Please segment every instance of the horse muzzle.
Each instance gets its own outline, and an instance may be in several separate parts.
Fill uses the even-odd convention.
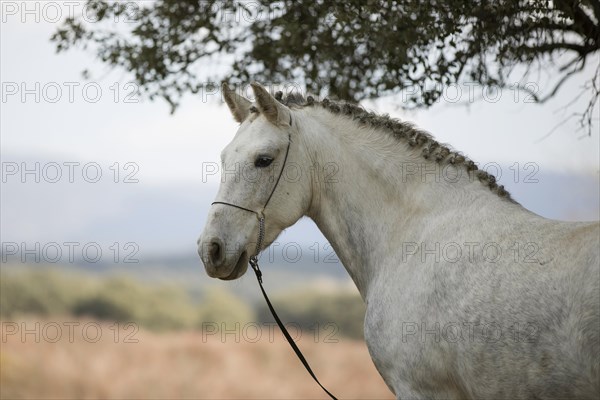
[[[247,251],[239,248],[233,249],[228,249],[226,243],[217,237],[211,237],[205,239],[201,237],[198,241],[198,252],[208,275],[213,278],[218,278],[224,280],[231,280],[239,278],[246,272],[248,264],[249,258]]]

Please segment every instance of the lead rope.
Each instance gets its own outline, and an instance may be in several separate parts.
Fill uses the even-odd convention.
[[[261,250],[265,234],[265,223],[264,210],[272,197],[283,173],[287,159],[291,142],[291,137],[290,135],[282,168],[273,189],[261,211],[259,212],[237,205],[230,203],[218,201],[211,203],[211,206],[215,204],[220,204],[230,206],[256,214],[259,222],[259,230],[256,248],[254,253],[249,260],[249,264],[254,271],[262,293],[272,315],[287,341],[308,372],[317,384],[334,400],[338,400],[335,396],[328,391],[320,382],[312,370],[308,362],[298,347],[278,316],[263,286],[262,273],[258,264],[258,256]],[[290,117],[290,126],[292,125],[291,116]]]
[[[265,291],[262,280],[262,273],[259,267],[257,258],[254,256],[250,258],[250,264],[255,273],[262,293],[271,313],[280,329],[297,356],[313,379],[333,400],[337,400],[337,398],[324,387],[320,382],[312,370],[308,362],[300,350],[295,343],[293,339],[278,316]]]

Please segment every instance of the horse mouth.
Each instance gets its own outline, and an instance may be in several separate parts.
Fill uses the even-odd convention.
[[[233,280],[238,278],[242,276],[246,272],[248,261],[247,250],[241,253],[240,257],[237,262],[230,274],[224,277],[219,277],[219,279],[224,280]]]

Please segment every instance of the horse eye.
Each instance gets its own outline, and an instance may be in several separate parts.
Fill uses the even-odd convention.
[[[254,167],[262,168],[267,167],[272,163],[273,159],[273,158],[266,156],[259,156],[255,161],[254,165],[256,166]]]

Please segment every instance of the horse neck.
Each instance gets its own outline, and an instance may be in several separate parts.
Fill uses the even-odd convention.
[[[318,166],[324,173],[317,179],[313,178],[311,206],[307,214],[314,221],[330,243],[356,285],[362,297],[366,300],[370,285],[384,273],[387,265],[398,269],[397,250],[401,244],[422,236],[427,230],[431,230],[439,216],[451,212],[458,216],[465,214],[460,208],[476,207],[479,202],[488,203],[501,200],[480,183],[469,178],[465,170],[464,177],[450,185],[433,177],[431,171],[440,171],[435,162],[426,160],[406,144],[386,133],[372,129],[359,128],[350,118],[334,116],[323,110],[313,110],[310,117],[301,118],[302,136],[307,155],[313,167]],[[408,173],[408,169],[416,166],[421,169],[420,173]],[[422,179],[427,170],[431,179]]]

